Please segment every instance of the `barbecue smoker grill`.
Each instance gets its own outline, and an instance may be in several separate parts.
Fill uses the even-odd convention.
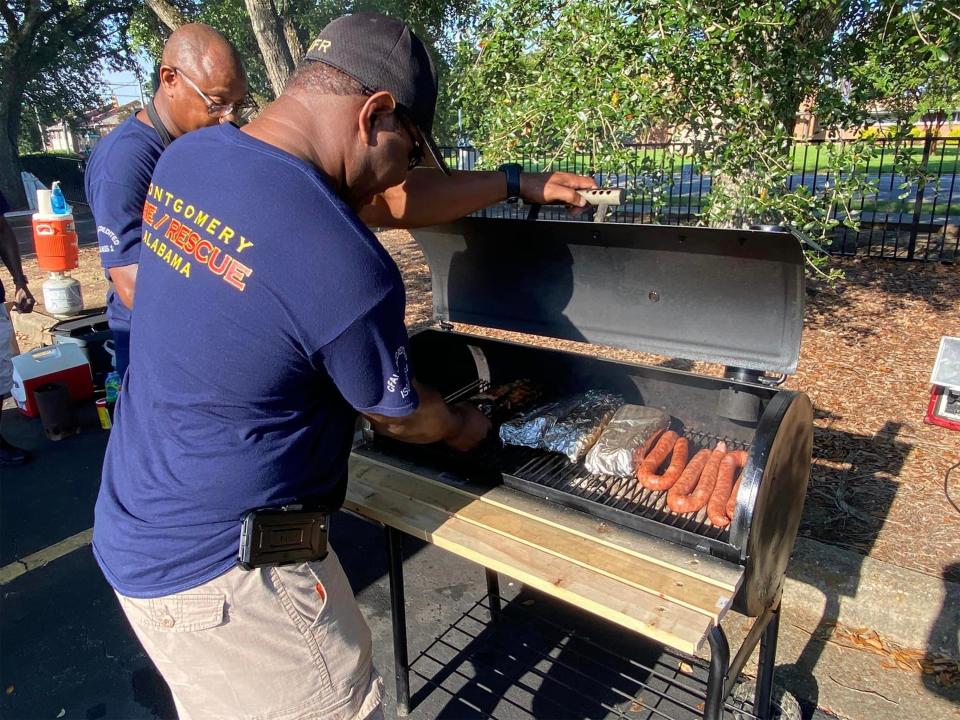
[[[802,249],[787,233],[658,226],[470,218],[414,232],[431,268],[434,312],[441,326],[411,336],[411,362],[418,378],[454,400],[464,399],[489,386],[529,377],[557,395],[597,388],[620,393],[626,402],[660,407],[673,417],[673,427],[691,440],[691,451],[725,441],[729,449],[749,450],[732,524],[722,529],[711,525],[704,511],[680,516],[666,508],[666,492],[627,492],[628,479],[594,476],[562,455],[503,445],[493,438],[472,454],[405,445],[367,431],[354,452],[379,463],[450,483],[499,483],[734,563],[744,568],[744,579],[732,607],[759,619],[718,687],[708,690],[705,717],[717,712],[756,643],[762,640],[758,698],[769,704],[780,597],[787,563],[795,541],[808,480],[812,445],[812,407],[806,395],[775,387],[796,368],[802,328],[804,289]],[[453,332],[450,321],[645,351],[684,360],[704,360],[728,366],[724,379],[669,368],[605,360],[583,354],[533,347]],[[728,663],[729,649],[719,625],[708,635],[714,662]],[[762,718],[770,711],[757,704]]]

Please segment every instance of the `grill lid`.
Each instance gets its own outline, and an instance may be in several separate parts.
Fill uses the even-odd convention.
[[[412,231],[431,269],[435,319],[615,346],[691,360],[700,360],[765,371],[792,373],[797,365],[803,321],[804,287],[803,256],[799,244],[789,233],[668,226],[466,218],[450,224]]]

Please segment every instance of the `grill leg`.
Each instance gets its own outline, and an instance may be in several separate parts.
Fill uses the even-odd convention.
[[[724,699],[723,686],[729,668],[730,654],[728,641],[722,628],[718,624],[709,632],[708,639],[711,651],[711,657],[703,716],[704,720],[720,720],[722,712]]]
[[[778,635],[780,615],[779,606],[773,613],[772,617],[760,640],[760,650],[758,662],[758,669],[757,686],[754,701],[754,711],[759,720],[770,720],[773,716],[772,700],[773,682]]]
[[[409,666],[405,611],[405,597],[402,561],[402,534],[394,528],[385,526],[388,556],[389,579],[391,603],[395,669],[395,679],[398,716],[408,716],[410,709]]]
[[[501,601],[499,585],[499,580],[497,572],[485,567],[488,600],[490,605],[490,612],[491,620],[495,622],[499,620],[501,615]]]

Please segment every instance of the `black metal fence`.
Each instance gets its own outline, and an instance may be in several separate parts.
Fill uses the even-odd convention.
[[[902,140],[872,139],[832,143],[824,141],[797,142],[792,148],[792,170],[787,179],[787,189],[793,191],[803,186],[813,193],[822,192],[826,186],[849,178],[849,173],[838,176],[829,168],[828,155],[868,143],[873,153],[855,168],[861,182],[866,183],[871,191],[855,195],[849,208],[857,214],[858,228],[845,226],[846,211],[838,206],[831,214],[842,223],[832,231],[829,247],[831,254],[846,256],[867,256],[903,260],[954,262],[960,257],[960,181],[960,138],[926,138]],[[592,175],[602,184],[628,187],[628,202],[613,213],[610,221],[633,223],[697,224],[712,186],[712,178],[695,164],[689,143],[635,144],[627,147],[632,156],[631,167],[646,169],[632,176],[598,171],[591,157],[586,154],[554,161],[545,157],[526,156],[516,159],[529,171],[552,169]],[[449,166],[473,170],[481,159],[475,148],[443,148]],[[526,217],[526,208],[503,204],[480,212],[491,217]],[[895,157],[908,157],[915,168],[909,177],[893,166]],[[570,217],[563,211],[545,208],[540,217],[563,219]]]
[[[924,138],[896,141],[880,139],[849,141],[849,144],[870,143],[874,154],[856,169],[873,189],[854,198],[850,209],[858,212],[859,228],[839,225],[832,234],[829,252],[838,255],[955,263],[960,257],[960,180],[960,138]],[[645,168],[644,173],[630,176],[596,170],[591,156],[584,154],[556,161],[545,157],[522,157],[517,159],[529,171],[552,169],[594,175],[600,184],[629,187],[628,202],[613,213],[610,221],[633,223],[697,224],[712,186],[712,178],[695,165],[689,144],[688,143],[629,145],[633,167]],[[793,170],[786,179],[789,191],[803,186],[815,193],[823,191],[826,184],[844,180],[826,168],[828,154],[844,149],[844,143],[798,142],[793,147]],[[22,166],[47,184],[59,179],[69,202],[85,202],[82,161],[74,157],[39,155],[22,157]],[[467,170],[476,168],[480,158],[475,148],[443,148],[449,166]],[[480,214],[499,217],[525,217],[527,209],[519,206],[502,204],[483,210]],[[915,172],[906,177],[893,166],[895,155],[911,157]],[[566,219],[570,216],[563,209],[543,208],[541,218]],[[845,212],[837,208],[833,214],[842,222]]]

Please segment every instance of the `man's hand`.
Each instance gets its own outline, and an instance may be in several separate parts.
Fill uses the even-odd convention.
[[[15,285],[15,306],[19,313],[30,313],[34,308],[36,302],[34,297],[26,284]]]
[[[377,431],[404,442],[426,444],[443,441],[455,449],[465,451],[479,444],[491,429],[490,420],[469,403],[448,406],[438,391],[422,385],[414,378],[413,383],[420,401],[416,410],[408,415],[397,417],[368,413],[363,413],[373,424]]]
[[[543,204],[560,203],[579,208],[585,207],[587,203],[576,191],[586,189],[594,189],[598,186],[595,181],[589,177],[566,172],[556,172],[552,173],[520,173],[520,193],[525,202],[532,204]]]
[[[458,419],[458,426],[452,434],[445,438],[446,444],[459,451],[468,451],[477,446],[489,433],[492,426],[490,420],[474,406],[467,401],[450,406],[450,410]]]

